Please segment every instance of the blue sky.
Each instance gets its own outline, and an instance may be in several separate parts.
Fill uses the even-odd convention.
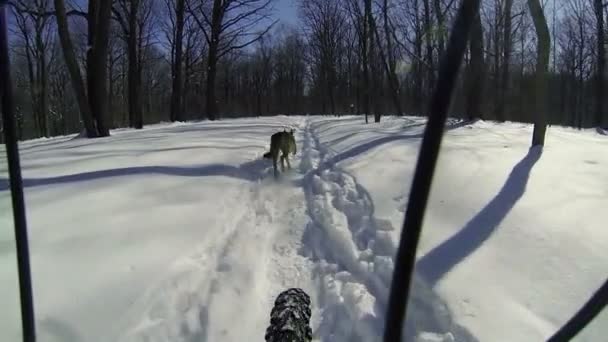
[[[275,7],[277,10],[277,15],[281,20],[287,24],[298,25],[297,8],[297,0],[276,0]]]

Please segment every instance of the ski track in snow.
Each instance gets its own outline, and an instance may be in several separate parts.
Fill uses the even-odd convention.
[[[311,220],[306,230],[303,253],[315,261],[314,275],[318,288],[317,304],[322,307],[322,317],[318,318],[313,329],[314,336],[333,341],[380,341],[382,337],[384,318],[393,270],[396,247],[391,238],[391,231],[395,229],[388,220],[375,218],[373,202],[367,190],[350,174],[327,160],[328,148],[321,144],[313,124],[308,122],[304,135],[302,161],[299,168],[305,173],[304,184],[308,209]],[[475,341],[471,334],[453,323],[447,307],[420,278],[416,277],[413,286],[411,304],[408,311],[407,334],[403,338],[407,341]]]
[[[375,218],[373,202],[369,194],[352,175],[327,160],[328,149],[320,143],[312,119],[298,122],[297,137],[300,154],[291,160],[292,170],[282,173],[278,182],[272,180],[272,166],[265,167],[251,185],[242,187],[226,204],[226,210],[239,207],[245,210],[219,216],[231,218],[215,236],[209,236],[193,250],[178,258],[164,280],[151,285],[132,307],[117,330],[117,340],[140,342],[182,341],[186,342],[262,340],[274,300],[280,292],[291,287],[301,287],[311,295],[313,339],[317,341],[380,341],[393,266],[394,244],[390,236],[394,228],[388,220]],[[413,299],[408,314],[406,341],[473,341],[470,335],[452,323],[447,306],[417,277],[412,290]],[[238,328],[234,329],[220,323],[238,319]],[[246,318],[240,317],[244,306],[249,313],[257,313]],[[231,307],[224,303],[239,303]]]
[[[242,188],[234,199],[236,203],[227,203],[232,208],[246,208],[243,212],[235,212],[230,222],[226,222],[220,235],[205,240],[196,249],[175,262],[172,272],[161,282],[152,286],[133,308],[130,319],[120,331],[128,331],[121,336],[121,341],[182,341],[189,342],[262,340],[269,321],[269,315],[276,296],[282,291],[290,287],[300,287],[309,293],[314,293],[309,280],[310,261],[298,254],[306,219],[303,193],[297,185],[299,176],[297,172],[298,158],[291,159],[292,170],[282,174],[278,183],[272,179],[272,166],[267,166],[259,179],[250,186]],[[242,318],[243,307],[257,314]],[[227,327],[221,322],[232,322],[238,318],[237,327]],[[224,303],[239,303],[231,307]]]

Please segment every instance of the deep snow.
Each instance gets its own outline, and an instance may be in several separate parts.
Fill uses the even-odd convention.
[[[382,123],[365,125],[360,117],[277,117],[153,125],[141,131],[115,130],[112,137],[86,141],[69,136],[20,143],[30,232],[35,301],[40,341],[262,341],[274,298],[287,287],[302,287],[313,299],[313,336],[321,341],[372,341],[380,339],[395,252],[425,119],[385,117]],[[608,276],[608,235],[603,210],[608,207],[608,139],[596,132],[549,127],[545,150],[528,150],[532,127],[521,123],[465,122],[449,121],[424,225],[408,321],[408,340],[431,341],[536,341],[548,338]],[[5,160],[0,163],[0,289],[0,341],[19,341],[20,330],[13,232]],[[285,127],[296,127],[298,150],[290,170],[277,182],[273,180],[271,162],[260,157],[268,148],[270,134]],[[578,340],[597,341],[608,332],[608,314],[604,314]]]

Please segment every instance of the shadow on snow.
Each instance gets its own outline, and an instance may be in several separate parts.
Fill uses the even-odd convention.
[[[496,230],[507,215],[524,194],[529,178],[532,169],[541,156],[542,152],[541,148],[531,148],[525,157],[516,164],[498,194],[456,234],[429,252],[417,262],[416,268],[431,286],[435,286],[441,278],[483,244]]]

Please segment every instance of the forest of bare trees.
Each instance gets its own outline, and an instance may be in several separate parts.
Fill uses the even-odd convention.
[[[283,21],[273,8],[279,0],[11,0],[10,39],[18,134],[23,139],[81,132],[89,137],[107,136],[111,128],[128,127],[140,128],[149,123],[247,116],[306,114],[360,114],[365,122],[380,121],[383,115],[425,115],[451,25],[460,0],[293,0],[299,17]],[[582,128],[608,125],[606,110],[604,23],[608,10],[604,0],[483,0],[479,15],[475,20],[451,110],[453,116],[491,120],[557,124]]]

